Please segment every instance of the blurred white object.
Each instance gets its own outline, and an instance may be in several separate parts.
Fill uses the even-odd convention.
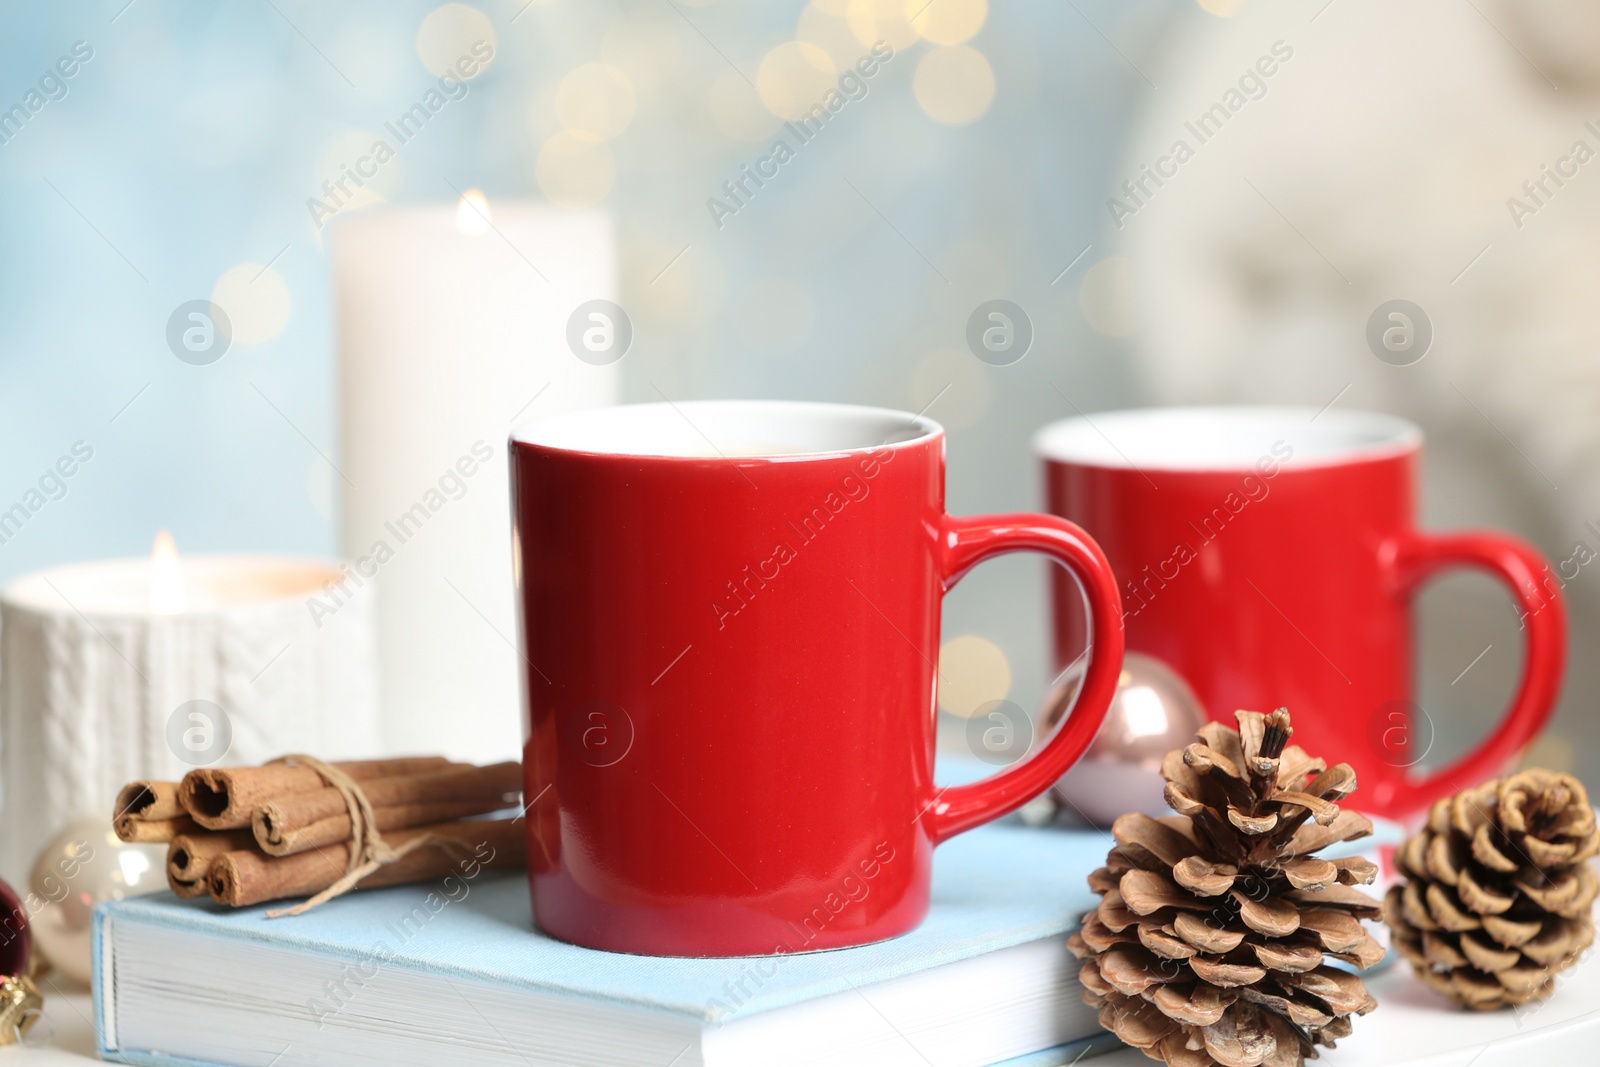
[[[1135,211],[1114,227],[1127,269],[1136,325],[1133,347],[1158,402],[1273,401],[1383,409],[1415,417],[1438,443],[1429,472],[1488,523],[1547,499],[1562,544],[1581,536],[1600,552],[1600,541],[1587,531],[1600,487],[1600,319],[1591,313],[1600,265],[1592,253],[1600,200],[1600,70],[1600,4],[1567,0],[1385,3],[1375,0],[1345,0],[1331,5],[1252,4],[1233,18],[1192,17],[1147,70],[1163,91],[1151,94],[1115,178],[1137,181],[1148,164],[1172,173],[1134,198],[1115,193]],[[1431,351],[1388,360],[1368,350],[1367,322],[1381,304],[1409,300],[1424,311],[1433,336]],[[1161,164],[1181,139],[1193,150],[1181,165]]]
[[[1138,811],[1155,816],[1172,813],[1164,798],[1160,764],[1169,751],[1189,745],[1207,719],[1204,708],[1186,681],[1158,658],[1131,651],[1125,656],[1116,694],[1093,743],[1076,765],[1060,778],[1048,795],[1096,826],[1109,826],[1122,814]],[[1082,676],[1071,675],[1053,690],[1041,715],[1045,736],[1069,709]]]
[[[65,827],[40,850],[29,877],[30,902],[38,901],[38,909],[30,913],[29,922],[35,945],[54,967],[82,986],[90,985],[92,918],[94,905],[166,889],[166,845],[122,843],[111,830],[108,815],[88,817]]]
[[[372,626],[367,605],[354,604],[317,625],[307,601],[341,573],[335,563],[281,558],[201,556],[179,559],[159,550],[151,560],[100,561],[27,574],[0,591],[0,735],[4,772],[4,872],[15,877],[52,833],[85,816],[108,824],[118,789],[135,778],[177,779],[198,764],[257,763],[293,751],[310,751],[331,759],[369,755],[379,742]]]
[[[607,215],[488,200],[471,189],[455,204],[381,210],[336,224],[332,241],[342,382],[342,547],[353,564],[343,598],[376,603],[385,743],[391,751],[438,753],[481,762],[518,757],[521,721],[506,440],[512,424],[552,412],[615,403],[619,388],[618,365],[575,355],[568,345],[569,322],[586,302],[618,298],[613,228]],[[626,341],[626,322],[609,322],[613,337]]]

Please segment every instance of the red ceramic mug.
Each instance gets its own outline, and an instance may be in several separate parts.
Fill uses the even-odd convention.
[[[1424,533],[1413,525],[1421,431],[1406,420],[1378,414],[1311,408],[1147,408],[1052,423],[1034,441],[1043,460],[1050,511],[1077,521],[1104,547],[1121,585],[1128,648],[1159,657],[1189,680],[1212,718],[1231,723],[1233,710],[1290,707],[1298,742],[1310,751],[1350,763],[1358,773],[1362,808],[1401,817],[1495,773],[1531,739],[1552,712],[1566,654],[1563,604],[1540,555],[1518,539],[1494,532]],[[1527,646],[1521,681],[1507,713],[1489,737],[1468,755],[1430,774],[1416,771],[1431,741],[1432,724],[1414,705],[1411,597],[1426,577],[1452,566],[1478,567],[1502,578],[1519,608]],[[1065,663],[1083,646],[1081,615],[1067,589],[1055,584],[1056,655]]]
[[[943,840],[1013,810],[1048,787],[1088,747],[1112,697],[1121,659],[1120,606],[1109,566],[1081,529],[1057,517],[1027,514],[956,518],[944,514],[944,431],[932,420],[884,409],[790,402],[700,402],[625,406],[552,416],[513,433],[511,451],[528,731],[524,754],[535,922],[553,937],[594,948],[658,955],[725,956],[828,949],[886,939],[912,929],[926,913],[933,847]],[[1064,728],[1041,750],[985,781],[941,790],[933,784],[941,596],[975,564],[1018,549],[1040,552],[1064,564],[1081,584],[1094,637],[1083,693]]]

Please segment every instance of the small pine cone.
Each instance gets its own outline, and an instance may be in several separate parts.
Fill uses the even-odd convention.
[[[1589,860],[1600,852],[1600,831],[1584,787],[1572,776],[1531,768],[1435,802],[1425,827],[1402,846],[1396,860],[1407,881],[1388,890],[1383,912],[1397,948],[1427,985],[1468,1008],[1487,1010],[1549,997],[1557,973],[1572,965],[1594,938],[1592,908],[1600,882]]]
[[[1351,1032],[1351,1016],[1372,1010],[1377,1004],[1357,975],[1324,964],[1325,954],[1364,968],[1385,954],[1359,922],[1380,915],[1377,901],[1350,886],[1373,882],[1378,869],[1365,858],[1326,860],[1313,855],[1328,844],[1369,835],[1373,824],[1337,805],[1357,784],[1349,765],[1330,767],[1287,742],[1293,731],[1286,709],[1269,714],[1237,712],[1238,731],[1210,722],[1199,731],[1200,742],[1169,753],[1162,766],[1167,801],[1179,814],[1157,819],[1137,813],[1121,816],[1112,827],[1117,845],[1088,882],[1103,898],[1068,944],[1080,959],[1084,1001],[1099,1009],[1100,1023],[1124,1041],[1172,1067],[1297,1067]]]

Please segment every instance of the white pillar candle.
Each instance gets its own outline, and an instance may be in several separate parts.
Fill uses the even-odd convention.
[[[338,563],[284,558],[204,556],[182,559],[160,553],[153,559],[92,562],[28,574],[0,591],[0,759],[3,763],[4,872],[19,877],[49,835],[83,816],[109,823],[117,790],[135,778],[176,779],[198,764],[260,762],[299,750],[331,759],[369,756],[379,745],[374,644],[369,610],[354,604],[318,626],[307,611],[307,598],[342,576]]]
[[[521,737],[506,440],[513,423],[554,411],[616,402],[619,368],[580,360],[567,345],[568,322],[581,304],[617,298],[614,240],[609,216],[500,201],[487,203],[471,191],[460,204],[386,209],[336,224],[332,239],[339,349],[342,367],[342,550],[354,563],[342,599],[374,599],[377,617],[385,741],[392,750],[439,752],[478,762],[518,757]]]

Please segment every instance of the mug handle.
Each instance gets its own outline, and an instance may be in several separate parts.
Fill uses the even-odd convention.
[[[1529,742],[1550,716],[1559,691],[1566,654],[1566,614],[1559,590],[1539,581],[1549,565],[1535,549],[1519,539],[1494,532],[1472,531],[1443,535],[1413,532],[1387,542],[1382,555],[1395,595],[1409,598],[1421,583],[1446,567],[1471,566],[1496,576],[1505,584],[1524,615],[1525,659],[1517,689],[1508,710],[1492,733],[1475,749],[1452,764],[1406,787],[1415,806],[1422,808],[1434,800],[1494,775]]]
[[[1063,563],[1077,578],[1086,600],[1091,640],[1082,686],[1068,718],[1045,745],[998,774],[970,784],[939,789],[924,807],[921,818],[934,844],[1013,811],[1048,788],[1071,767],[1092,742],[1115,694],[1124,651],[1121,601],[1110,564],[1098,546],[1080,527],[1064,519],[1041,514],[1022,513],[958,518],[945,516],[940,533],[938,564],[946,593],[980,561],[1015,551],[1036,551]]]

